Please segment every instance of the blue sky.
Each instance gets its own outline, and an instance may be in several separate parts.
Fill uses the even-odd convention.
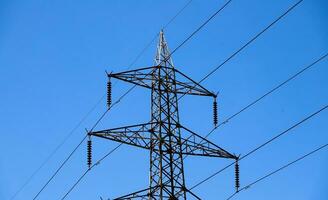
[[[0,199],[9,199],[105,93],[106,87],[105,70],[117,72],[125,70],[139,53],[154,36],[187,1],[118,1],[11,1],[1,0],[0,5],[0,89],[1,93],[0,106],[1,137],[0,154]],[[203,83],[209,90],[220,91],[219,115],[222,120],[238,111],[252,101],[328,51],[328,3],[323,0],[305,0],[285,18],[260,37],[252,44]],[[328,60],[324,60],[293,81],[258,103],[219,129],[208,138],[235,154],[243,154],[327,104],[328,94]],[[235,0],[191,40],[174,54],[173,59],[176,67],[196,80],[200,79],[293,4],[294,0],[263,1],[257,0],[241,1]],[[101,196],[111,198],[145,188],[148,184],[148,151],[123,146],[88,174],[73,192],[69,195],[67,199],[97,199]],[[314,199],[323,200],[328,198],[326,187],[328,156],[326,149],[237,195],[235,199],[296,199],[303,200]],[[240,163],[241,185],[246,184],[328,141],[327,130],[328,111],[325,111]],[[194,0],[164,31],[171,50],[176,47],[212,13],[226,1]],[[131,93],[101,121],[97,129],[146,122],[150,119],[150,92],[139,87]],[[31,199],[68,154],[85,134],[85,128],[90,128],[106,109],[105,100],[101,102],[48,163],[21,192],[16,199]],[[212,99],[197,97],[187,97],[179,102],[181,123],[204,136],[212,127]],[[86,168],[86,143],[76,153],[50,185],[44,191],[38,199],[60,199]],[[224,199],[234,192],[234,172],[231,168],[193,191],[204,199]],[[185,164],[187,186],[191,186],[227,164],[228,160],[209,158],[188,158]],[[112,141],[94,140],[94,158],[98,158],[117,145]],[[132,67],[152,66],[155,53],[155,42]],[[119,97],[130,85],[118,82],[113,89],[113,99]]]

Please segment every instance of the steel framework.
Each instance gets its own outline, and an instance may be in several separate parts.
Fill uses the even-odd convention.
[[[172,61],[169,49],[164,37],[163,31],[161,30],[155,60],[155,66],[115,73],[108,74],[109,79],[114,78],[144,87],[151,90],[151,121],[147,123],[121,127],[97,131],[89,132],[89,137],[94,136],[150,150],[150,182],[147,188],[115,199],[147,199],[151,200],[156,199],[169,199],[167,200],[187,199],[187,193],[189,193],[188,198],[196,199],[200,199],[186,187],[184,172],[184,158],[188,155],[226,158],[238,160],[238,157],[232,154],[180,124],[179,118],[178,99],[178,95],[189,95],[206,96],[216,98],[217,96],[175,68]]]

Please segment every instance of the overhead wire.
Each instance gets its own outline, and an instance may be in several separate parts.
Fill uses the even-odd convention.
[[[187,42],[197,33],[205,26],[214,18],[229,5],[232,1],[233,0],[230,0],[228,1],[224,4],[206,20],[194,31],[182,42],[169,54],[168,58],[169,58],[179,49]]]
[[[327,147],[328,145],[328,143],[325,144],[311,151],[304,155],[303,155],[296,159],[290,162],[275,170],[259,178],[252,182],[241,188],[240,189],[239,191],[234,193],[225,200],[229,200],[231,199],[236,195],[241,192],[247,190],[245,189],[249,189],[252,186],[262,181],[279,172],[304,159],[309,156],[310,156],[319,151]]]
[[[35,200],[48,185],[59,172],[72,156],[81,145],[87,137],[88,135],[86,134],[78,144],[68,156],[60,165],[57,169],[47,181],[41,188],[38,192],[33,198],[33,200]],[[96,122],[91,129],[91,131],[97,126],[110,109],[108,108],[101,116]]]
[[[40,165],[29,177],[18,190],[14,193],[10,199],[11,200],[15,199],[18,194],[28,185],[39,172],[51,159],[66,142],[72,135],[82,124],[87,118],[96,108],[101,102],[104,99],[105,95],[103,95],[100,99],[87,113],[76,125],[65,137],[55,148],[46,158]]]
[[[245,111],[263,99],[267,96],[271,94],[280,88],[285,85],[289,82],[293,80],[314,66],[321,61],[328,57],[328,53],[327,53],[315,60],[311,63],[300,70],[294,74],[265,93],[253,101],[248,104],[244,107],[235,113],[228,117],[222,122],[215,126],[206,134],[204,138],[207,139],[215,130],[229,122],[229,121]],[[200,141],[200,142],[201,143],[203,140]],[[184,159],[187,157],[186,155]]]
[[[265,93],[235,113],[228,117],[212,129],[205,137],[206,138],[210,136],[213,132],[221,126],[225,124],[243,112],[257,103],[269,95],[273,93],[289,82],[293,80],[311,68],[321,61],[328,57],[328,53],[325,54],[314,61],[310,64],[306,66],[288,78]]]
[[[197,86],[197,84],[199,84],[206,80],[207,78],[213,74],[219,69],[223,66],[228,62],[242,51],[248,46],[251,44],[264,33],[268,30],[278,22],[282,19],[300,4],[304,0],[299,0],[285,11],[282,15],[279,16],[272,22],[262,30],[258,33],[242,46],[237,50],[230,56],[212,70],[207,74],[188,91],[179,97],[179,99],[183,98],[188,92]]]
[[[324,106],[318,110],[307,116],[298,122],[288,128],[280,133],[271,138],[265,142],[258,146],[239,158],[239,162],[252,154],[256,152],[260,149],[264,147],[270,143],[276,140],[282,136],[288,134],[292,130],[309,120],[315,116],[319,114],[328,108],[328,105],[326,105]],[[236,163],[236,161],[231,163],[202,180],[190,188],[190,190],[191,190],[203,184],[216,176],[222,172]]]
[[[91,167],[84,171],[84,172],[78,179],[64,195],[61,199],[62,200],[64,200],[69,194],[80,182],[91,170],[92,169],[96,166],[100,164],[103,160],[111,154],[122,145],[124,144],[122,143],[119,144],[119,145],[114,148],[106,154],[101,158],[94,164]]]

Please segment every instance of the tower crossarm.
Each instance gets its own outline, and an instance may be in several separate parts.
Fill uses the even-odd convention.
[[[97,131],[93,132],[89,132],[88,135],[102,138],[122,143],[142,148],[147,149],[151,148],[150,147],[150,140],[152,129],[151,127],[153,123],[150,122],[148,123],[134,125],[115,128]]]
[[[170,141],[167,137],[160,137],[156,131],[154,131],[155,127],[160,125],[160,123],[154,123],[151,122],[147,123],[140,124],[109,129],[92,132],[88,133],[90,136],[94,136],[130,145],[138,147],[145,149],[151,149],[151,140],[160,140],[164,145],[168,145]],[[171,141],[176,145],[180,145],[181,144],[181,149],[172,149],[173,153],[188,155],[201,156],[214,157],[229,158],[236,159],[237,157],[218,146],[187,128],[179,124],[179,126],[182,130],[181,142],[175,142]],[[153,148],[154,151],[160,151],[156,148]],[[165,153],[169,153],[171,152],[166,152],[162,150]],[[153,133],[154,137],[151,137]]]
[[[216,95],[208,90],[198,83],[183,73],[176,69],[172,67],[158,66],[154,66],[152,67],[148,67],[116,73],[107,74],[109,78],[114,78],[150,89],[158,90],[158,88],[153,88],[152,86],[154,81],[163,80],[169,85],[175,85],[175,87],[166,88],[161,92],[167,92],[172,93],[193,95],[206,96],[210,96],[215,97]],[[163,70],[161,77],[157,77],[159,73],[153,73],[156,69]],[[176,73],[172,74],[166,73],[166,70],[172,70]]]
[[[237,159],[237,157],[212,142],[201,136],[197,134],[189,129],[185,127],[180,125],[180,128],[184,130],[185,131],[180,131],[183,133],[181,137],[182,154],[187,155],[204,156],[209,157],[217,157],[224,158]]]

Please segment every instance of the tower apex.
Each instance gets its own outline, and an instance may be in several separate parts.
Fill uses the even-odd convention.
[[[168,45],[165,38],[163,29],[162,28],[159,34],[159,37],[156,54],[155,59],[155,64],[158,65],[162,66],[165,65],[169,65],[166,67],[174,67],[173,62],[171,56],[170,49],[169,51]]]

